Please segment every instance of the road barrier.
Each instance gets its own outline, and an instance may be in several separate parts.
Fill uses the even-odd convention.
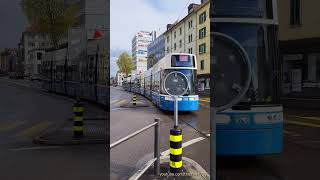
[[[170,172],[173,173],[181,173],[183,167],[182,156],[182,150],[183,152],[182,145],[182,130],[175,126],[174,128],[170,129],[170,161],[169,166],[170,164]]]
[[[135,93],[132,98],[132,102],[135,107],[136,105],[136,103],[137,97]]]
[[[79,137],[83,137],[84,133],[83,132],[83,121],[84,109],[83,104],[79,101],[81,100],[77,99],[73,106],[73,131],[74,137],[79,138]]]
[[[153,162],[146,166],[135,176],[129,179],[132,180],[136,180],[140,178],[150,167],[154,162],[154,174],[157,176],[161,175],[160,174],[160,141],[159,137],[160,133],[160,119],[158,118],[156,118],[154,123],[151,124],[129,135],[111,144],[110,145],[110,149],[111,149],[130,139],[147,130],[154,126],[155,127],[154,130],[154,157]]]

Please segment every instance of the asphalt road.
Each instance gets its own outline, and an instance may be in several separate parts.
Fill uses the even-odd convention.
[[[163,152],[169,149],[169,132],[173,125],[173,114],[161,111],[145,98],[138,95],[138,101],[142,101],[147,103],[149,107],[123,108],[119,107],[123,104],[131,103],[132,94],[124,91],[120,88],[116,88],[112,87],[110,100],[111,104],[110,131],[111,136],[109,141],[112,143],[154,122],[154,118],[161,118],[160,127],[160,152]],[[154,130],[151,129],[127,141],[111,150],[110,156],[111,160],[110,165],[111,179],[127,179],[131,176],[147,162],[153,157]],[[205,112],[201,110],[201,111],[194,113],[179,114],[180,123],[179,126],[182,130],[183,134],[183,142],[185,143],[195,139],[199,139],[199,141],[183,149],[183,155],[194,160],[203,168],[208,172],[210,167],[209,158],[210,160],[209,149],[209,138],[205,135],[207,127],[203,129],[203,134],[193,127],[205,127],[205,124],[199,123],[202,121],[209,120],[209,111]],[[204,103],[200,106],[206,106]]]
[[[320,157],[320,112],[310,110],[284,109],[284,151],[280,154],[252,157],[217,157],[217,172],[219,176],[218,180],[299,180],[303,179],[314,180],[320,179],[319,167]],[[161,151],[168,149],[168,132],[173,123],[171,114],[159,110],[150,103],[150,106],[146,108],[124,109],[119,107],[121,104],[130,102],[131,94],[118,88],[111,88],[111,143],[153,122],[153,117],[159,117],[162,119],[161,132]],[[111,176],[115,179],[125,179],[129,177],[151,157],[153,152],[153,130],[140,135],[135,138],[112,150],[111,151]],[[209,138],[206,136],[210,133],[209,118],[209,99],[201,99],[200,104],[200,111],[193,113],[187,113],[180,115],[180,123],[184,133],[184,142],[199,137],[204,137],[204,140],[185,148],[184,155],[191,158],[196,161],[208,172],[210,167],[209,160]],[[142,99],[144,97],[137,97]]]
[[[71,117],[71,108],[74,100],[60,96],[54,95],[29,87],[22,81],[13,81],[2,78],[0,80],[0,157],[1,161],[0,166],[0,179],[7,180],[14,180],[18,179],[25,180],[45,180],[96,179],[107,179],[107,157],[105,149],[105,145],[91,145],[69,146],[41,146],[32,143],[32,139],[40,133],[58,123]],[[98,109],[92,108],[91,114],[97,114],[102,113]]]

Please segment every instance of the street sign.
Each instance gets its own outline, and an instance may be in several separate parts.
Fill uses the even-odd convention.
[[[179,96],[183,96],[188,90],[188,80],[186,76],[182,73],[177,71],[170,72],[172,73],[167,74],[164,80],[164,88],[167,94],[174,97],[174,116],[175,122],[174,127],[177,128],[178,126],[178,100]]]

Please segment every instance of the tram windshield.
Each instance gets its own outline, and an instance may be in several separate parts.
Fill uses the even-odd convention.
[[[253,0],[255,1],[249,0],[223,0],[219,1],[215,1],[215,2],[213,6],[213,16],[216,17],[227,17],[258,18],[264,18],[271,19],[273,18],[272,11],[272,0]]]
[[[233,37],[242,47],[246,52],[251,63],[251,68],[252,72],[251,79],[251,83],[248,90],[246,94],[242,99],[240,103],[247,103],[259,105],[260,104],[268,104],[277,102],[278,99],[276,89],[278,88],[277,85],[276,60],[276,45],[275,40],[270,40],[276,38],[276,27],[272,25],[268,25],[246,24],[248,25],[233,23],[216,23],[216,27],[213,28],[218,32],[222,32],[227,35]],[[226,56],[227,59],[228,54],[220,56]],[[273,38],[268,38],[270,36]]]
[[[196,82],[195,84],[196,78],[196,70],[192,69],[167,69],[163,71],[162,70],[161,77],[162,75],[161,79],[165,79],[166,75],[174,71],[178,71],[184,74],[187,78],[189,83],[189,87],[187,93],[184,95],[195,95],[195,88]],[[162,84],[161,93],[163,94],[167,94],[164,89],[163,85]]]

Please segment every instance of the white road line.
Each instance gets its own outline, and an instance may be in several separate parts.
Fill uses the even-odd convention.
[[[20,151],[31,150],[35,150],[50,149],[54,149],[63,148],[63,146],[39,146],[35,147],[28,147],[18,148],[8,149],[11,151]]]
[[[113,100],[109,103],[112,104],[116,102],[120,100]]]
[[[182,148],[184,148],[193,144],[201,141],[207,138],[202,137],[199,137],[194,139],[193,139],[182,144]],[[161,153],[161,156],[168,156],[170,153],[169,149]]]
[[[114,104],[118,106],[119,106],[127,101],[125,100],[121,100],[118,102]]]

